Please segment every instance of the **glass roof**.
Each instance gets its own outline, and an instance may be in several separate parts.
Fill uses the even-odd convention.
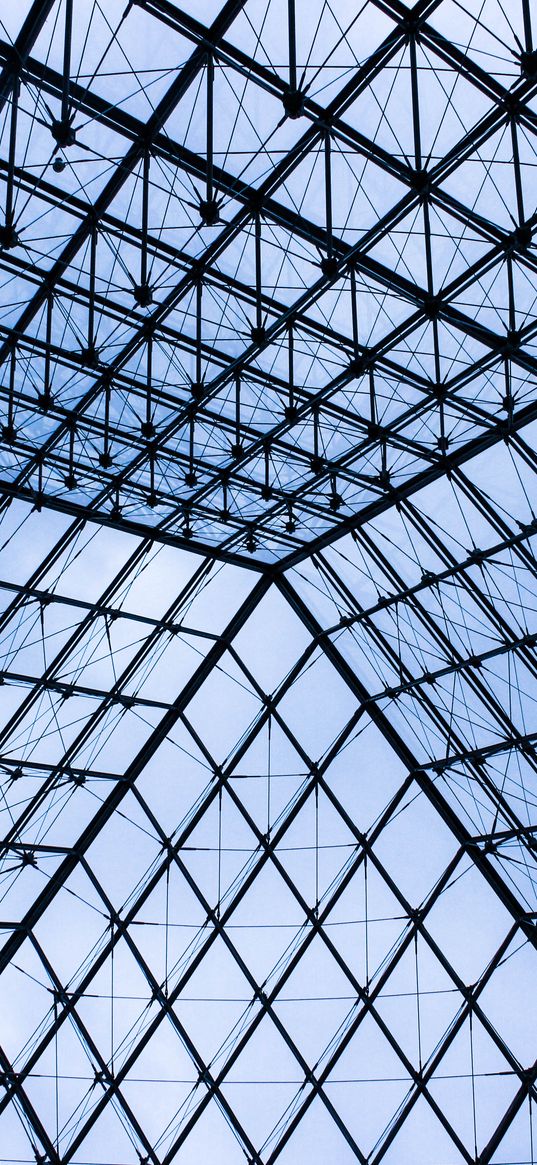
[[[0,821],[0,1165],[169,1165],[358,1162],[371,1165],[533,1165],[537,1156],[536,867],[537,730],[536,297],[537,15],[530,0],[227,0],[128,0],[21,0],[0,10]]]

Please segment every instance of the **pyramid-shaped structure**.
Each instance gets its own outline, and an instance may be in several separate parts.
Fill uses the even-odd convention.
[[[0,788],[2,903],[0,915],[0,1159],[11,1165],[168,1165],[357,1162],[369,1165],[529,1165],[537,1154],[536,865],[537,734],[536,300],[537,17],[530,0],[365,0],[360,7],[343,0],[184,0],[25,0],[0,13]]]

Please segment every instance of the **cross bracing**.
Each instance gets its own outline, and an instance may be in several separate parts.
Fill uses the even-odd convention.
[[[23,0],[0,13],[1,686],[0,1161],[57,1165],[167,1165],[173,1161],[324,1162],[527,1165],[535,1160],[536,760],[535,291],[536,12],[530,0],[433,0],[429,3],[270,0],[176,5],[169,0]]]

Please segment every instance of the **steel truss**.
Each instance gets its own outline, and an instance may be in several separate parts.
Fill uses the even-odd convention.
[[[61,1165],[169,1165],[218,1157],[225,1163],[360,1161],[364,1165],[528,1165],[536,1160],[537,1049],[533,999],[536,963],[537,597],[535,482],[537,53],[532,0],[335,1],[241,0],[178,7],[172,0],[31,0],[0,16],[0,518],[2,886],[0,965],[0,1161]]]

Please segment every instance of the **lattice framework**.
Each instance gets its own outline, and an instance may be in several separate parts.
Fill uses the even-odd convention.
[[[33,0],[0,15],[0,268],[2,643],[0,757],[3,839],[0,993],[7,1022],[0,1043],[0,1139],[9,1160],[59,1165],[195,1162],[215,1153],[228,1163],[335,1159],[439,1165],[533,1162],[537,1064],[533,996],[535,967],[536,565],[534,552],[536,213],[534,192],[537,74],[530,3],[371,0],[302,6],[293,0],[176,6],[171,0]]]

